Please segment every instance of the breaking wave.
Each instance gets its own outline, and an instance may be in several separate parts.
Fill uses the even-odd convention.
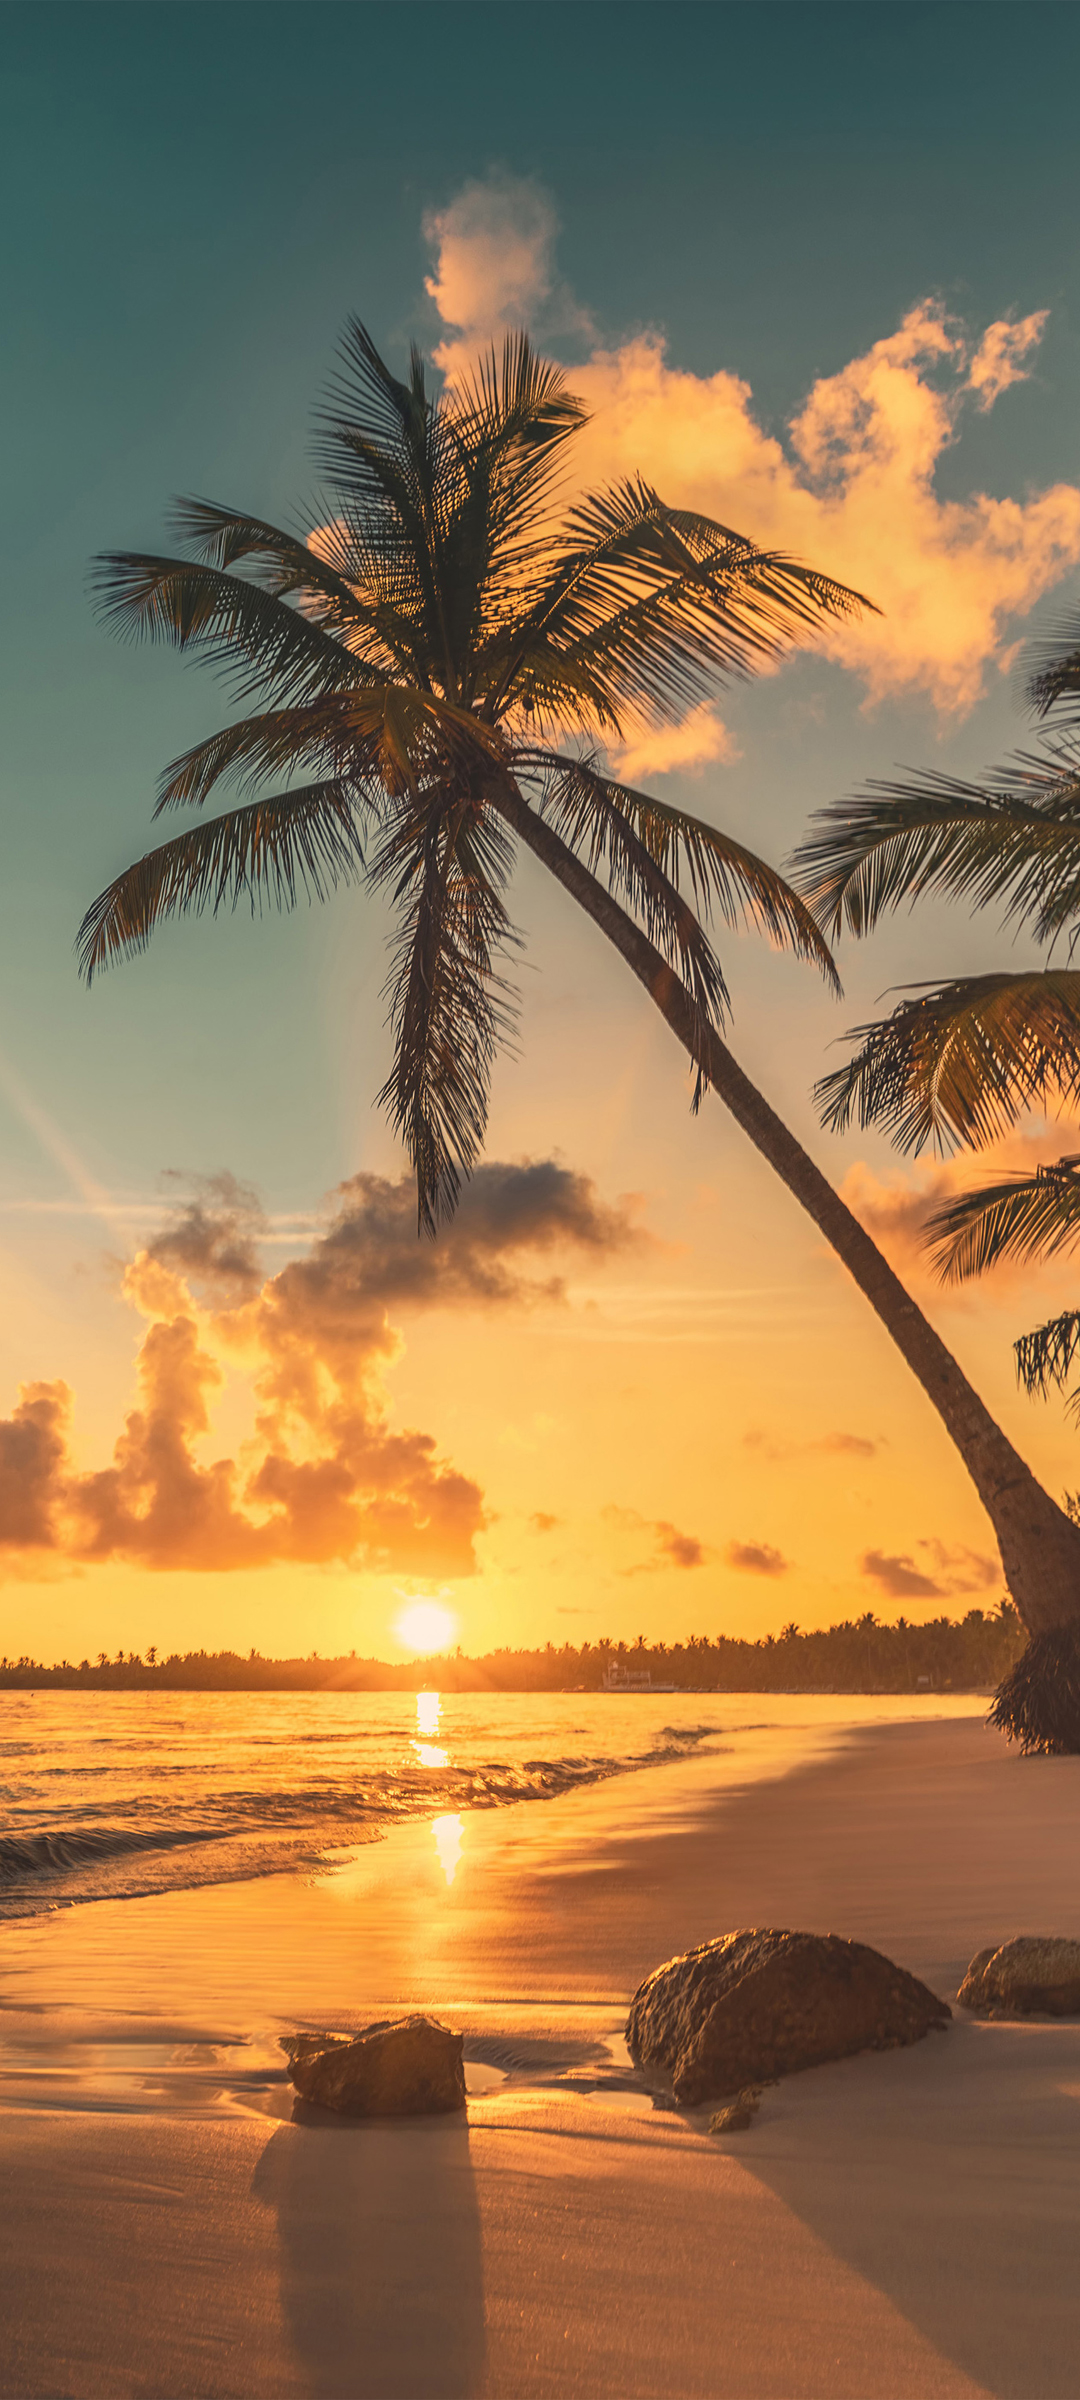
[[[650,1745],[632,1756],[584,1750],[556,1756],[419,1764],[401,1760],[377,1768],[360,1761],[348,1776],[318,1772],[284,1787],[250,1780],[224,1789],[203,1760],[139,1757],[134,1778],[144,1789],[132,1792],[132,1744],[117,1743],[116,1779],[128,1788],[109,1799],[101,1789],[101,1765],[82,1756],[66,1765],[38,1756],[38,1789],[50,1802],[32,1823],[26,1795],[20,1794],[23,1825],[0,1836],[0,1917],[24,1916],[81,1901],[142,1896],[182,1886],[240,1880],[316,1864],[329,1851],[378,1838],[398,1821],[553,1799],[616,1775],[685,1758],[720,1732],[716,1724],[658,1728]],[[281,1746],[298,1766],[297,1748],[327,1739],[304,1732]],[[177,1806],[170,1811],[161,1780],[177,1777]],[[67,1776],[72,1799],[57,1806],[57,1779]],[[354,1739],[368,1749],[371,1736],[358,1727]],[[190,1784],[200,1776],[204,1786],[196,1800]],[[273,1746],[257,1735],[251,1748]]]

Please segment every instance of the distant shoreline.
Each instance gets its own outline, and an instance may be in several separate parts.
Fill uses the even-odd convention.
[[[497,1650],[473,1659],[458,1652],[395,1663],[349,1655],[280,1659],[229,1651],[122,1655],[46,1664],[30,1658],[0,1659],[0,1690],[68,1689],[121,1691],[412,1692],[433,1687],[445,1692],[598,1692],[612,1665],[626,1665],[681,1693],[746,1692],[912,1694],[993,1690],[1024,1647],[1024,1632],[1016,1611],[1007,1600],[990,1613],[974,1607],[958,1621],[943,1616],[921,1625],[880,1623],[871,1615],[805,1634],[793,1626],[758,1640],[698,1637],[671,1645],[617,1642]]]

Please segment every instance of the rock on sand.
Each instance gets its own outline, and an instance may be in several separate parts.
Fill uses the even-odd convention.
[[[659,1967],[638,1990],[632,2004],[625,2034],[635,2064],[684,2106],[725,2097],[747,2087],[866,2049],[888,2049],[916,2042],[935,2026],[943,2029],[952,2011],[922,1983],[870,1947],[838,1937],[770,1929],[731,1932]]]
[[[356,2117],[382,2117],[409,2114],[441,2114],[463,2109],[466,2104],[462,2035],[419,2013],[401,2021],[372,2025],[350,2040],[323,2034],[301,2035],[285,2040],[292,2082],[302,2099]]]
[[[1056,1937],[1018,1936],[999,1946],[980,1951],[972,1960],[958,1994],[959,2001],[966,2009],[1020,2015],[1039,2013],[1058,2017],[1080,2014],[1080,1942]]]

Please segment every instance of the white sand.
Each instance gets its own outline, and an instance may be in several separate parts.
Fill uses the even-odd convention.
[[[1080,2389],[1080,2024],[955,2025],[913,2049],[817,2069],[768,2092],[753,2129],[718,2142],[675,2117],[516,2083],[470,2102],[469,2121],[373,2127],[293,2123],[242,2103],[149,2094],[115,2035],[168,2008],[157,2035],[250,2033],[270,1987],[283,2018],[345,2023],[419,2000],[516,2049],[614,2033],[637,1979],[670,1952],[740,1923],[799,1924],[871,1940],[950,1997],[973,1950],[1022,1929],[1080,1935],[1080,1761],[1019,1761],[974,1721],[844,1736],[834,1754],[774,1781],[711,1797],[706,1763],[623,1779],[563,1801],[466,1820],[463,1862],[447,1891],[423,1826],[363,1853],[353,1876],[321,1890],[274,1882],[78,1909],[0,1935],[0,1996],[24,2060],[0,2124],[0,2387],[6,2400],[284,2400],[526,2400],[553,2393],[608,2400],[974,2400],[1073,2400]],[[62,2107],[56,2001],[71,2003],[70,2102]],[[40,2030],[40,2078],[24,2040]]]

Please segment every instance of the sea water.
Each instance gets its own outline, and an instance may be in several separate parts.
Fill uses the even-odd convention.
[[[77,1692],[0,1693],[0,1917],[25,1918],[83,1902],[129,1898],[316,1867],[412,1818],[431,1820],[448,1856],[466,1815],[516,1804],[552,1801],[596,1782],[683,1761],[714,1759],[718,1781],[736,1780],[766,1753],[797,1749],[830,1729],[974,1711],[986,1704],[969,1694],[923,1700],[856,1695],[577,1693],[560,1694]]]

